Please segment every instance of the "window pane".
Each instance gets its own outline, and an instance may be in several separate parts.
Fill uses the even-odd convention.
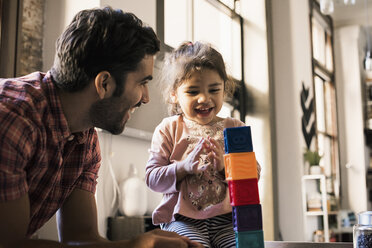
[[[331,140],[329,137],[325,137],[324,140],[324,156],[323,160],[324,166],[324,172],[327,177],[332,175],[332,149]]]
[[[339,164],[338,147],[338,143],[336,139],[333,139],[332,144],[332,170],[333,174],[338,174],[339,172]]]
[[[326,49],[325,53],[326,57],[326,64],[325,64],[327,69],[331,71],[333,71],[333,60],[332,43],[330,34],[327,33],[326,36]]]
[[[325,65],[325,32],[321,24],[314,18],[312,18],[312,23],[313,27],[312,31],[313,39],[313,57],[319,62],[323,65]]]
[[[240,32],[240,25],[238,20],[234,20],[229,16],[219,10],[204,0],[194,1],[194,23],[198,25],[194,25],[194,37],[195,41],[205,41],[211,43],[222,55],[227,65],[227,72],[240,81],[241,78],[241,55]]]
[[[318,131],[326,132],[325,125],[325,115],[324,96],[323,81],[320,77],[316,76],[315,77],[315,101],[316,109],[317,127]]]
[[[317,138],[318,146],[318,150],[319,154],[322,158],[320,162],[320,164],[322,164],[323,166],[324,162],[323,164],[324,152],[325,148],[324,147],[324,135],[322,134],[318,134]]]
[[[318,149],[319,153],[322,157],[320,164],[323,166],[324,170],[324,174],[327,176],[331,176],[332,174],[332,145],[331,140],[329,137],[322,134],[318,134]]]
[[[241,9],[240,14],[248,24],[249,27],[256,27],[252,29],[256,32],[259,32],[261,35],[261,32],[266,32],[266,4],[263,4],[262,1],[250,0],[238,0],[240,1],[236,2],[240,4],[235,7]]]
[[[191,7],[190,9],[191,0],[176,0],[178,1],[170,0],[164,0],[164,43],[170,46],[175,48],[179,46],[183,41],[191,40],[191,24],[190,26],[191,20],[190,18],[191,14]]]
[[[336,139],[333,139],[332,144],[332,170],[334,181],[334,192],[336,197],[339,197],[340,181],[340,172],[339,167],[340,169],[339,162],[338,147],[338,143]]]
[[[327,178],[327,186],[326,184],[327,189],[327,193],[330,193],[334,191],[334,181],[332,175],[334,174],[333,167],[333,161],[332,159],[333,155],[332,146],[331,142],[332,142],[331,138],[322,134],[318,134],[317,138],[318,144],[318,149],[319,153],[322,157],[320,164],[323,168],[323,172],[324,174]]]
[[[336,112],[335,114],[336,107],[335,90],[333,86],[330,82],[325,82],[324,87],[325,102],[326,116],[326,130],[328,134],[334,136],[337,134],[336,131],[337,130],[336,125],[337,125],[336,118]]]

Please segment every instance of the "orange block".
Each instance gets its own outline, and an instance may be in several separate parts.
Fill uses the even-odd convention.
[[[241,153],[232,153],[224,154],[225,172],[226,180],[236,180],[245,179],[258,178],[257,169],[257,164],[254,152],[243,152]]]

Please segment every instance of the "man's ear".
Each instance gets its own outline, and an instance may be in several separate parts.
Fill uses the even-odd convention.
[[[94,80],[96,90],[98,95],[99,95],[100,99],[107,98],[111,96],[112,96],[116,86],[116,83],[114,79],[108,71],[101,71],[101,72],[97,74]]]

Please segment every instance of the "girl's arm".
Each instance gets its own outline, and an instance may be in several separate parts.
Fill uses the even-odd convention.
[[[207,150],[209,141],[205,139],[201,139],[190,154],[182,161],[170,162],[170,159],[173,155],[176,139],[174,133],[178,133],[177,126],[171,121],[165,119],[162,123],[158,125],[154,132],[150,152],[150,156],[146,168],[146,175],[145,177],[146,183],[151,190],[162,193],[174,193],[179,191],[179,183],[189,174],[195,174],[198,170],[198,166],[200,155],[205,148]]]
[[[171,140],[168,136],[166,130],[162,131],[159,125],[154,132],[151,147],[149,151],[150,152],[150,156],[146,166],[145,182],[150,189],[156,192],[165,193],[173,193],[177,192],[176,187],[177,178],[176,175],[176,163],[170,163],[169,158],[171,154],[172,148],[172,143],[169,141]]]
[[[189,174],[194,174],[198,171],[199,157],[205,147],[207,142],[205,139],[201,139],[192,152],[187,156],[186,160],[169,163],[170,152],[172,146],[164,133],[156,129],[155,131],[150,152],[150,158],[146,167],[146,183],[150,189],[157,192],[166,193],[174,193],[179,191],[178,184]]]

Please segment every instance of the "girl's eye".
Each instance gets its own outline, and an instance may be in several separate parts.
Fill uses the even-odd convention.
[[[199,93],[196,91],[186,91],[186,93],[190,95],[195,95]]]
[[[216,93],[220,91],[220,89],[218,88],[214,89],[210,89],[211,94],[212,93]]]

